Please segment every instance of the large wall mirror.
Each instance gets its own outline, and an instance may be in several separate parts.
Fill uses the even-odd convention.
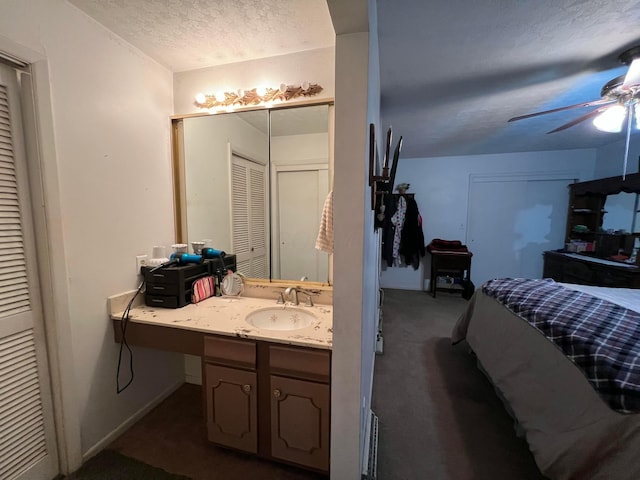
[[[251,278],[330,282],[330,255],[315,249],[323,206],[332,184],[332,170],[330,148],[330,117],[332,109],[330,104],[244,111],[204,116],[193,116],[173,119],[174,176],[178,241],[186,243],[211,239],[213,247],[236,255],[238,271]]]

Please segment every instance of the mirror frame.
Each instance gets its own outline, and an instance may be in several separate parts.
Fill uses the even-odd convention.
[[[206,117],[213,115],[224,115],[248,111],[266,111],[311,106],[326,105],[330,107],[335,105],[334,98],[325,98],[304,101],[288,102],[267,106],[251,106],[235,108],[231,111],[225,111],[212,114],[207,112],[178,115],[170,116],[171,126],[171,155],[174,209],[175,243],[187,243],[186,194],[185,188],[186,184],[184,150],[184,127],[183,120],[187,118]],[[269,279],[249,279],[258,283],[280,284],[303,283],[306,287],[321,286],[331,286],[333,282],[315,282],[280,279],[271,279],[271,265],[269,271]],[[329,158],[333,159],[333,120],[330,114],[328,127],[330,132]],[[332,267],[330,263],[330,271],[329,278],[332,279]],[[270,264],[272,259],[271,251],[269,251],[269,258]],[[271,244],[271,237],[268,244]]]

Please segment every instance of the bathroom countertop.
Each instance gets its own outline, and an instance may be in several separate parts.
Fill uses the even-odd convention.
[[[252,339],[308,347],[327,349],[332,349],[332,323],[333,317],[331,305],[317,304],[311,308],[301,304],[294,307],[287,302],[286,308],[298,308],[314,314],[317,318],[309,327],[293,330],[268,330],[255,327],[245,321],[245,317],[253,311],[269,307],[286,307],[276,304],[276,300],[241,296],[239,297],[211,297],[197,304],[190,304],[178,309],[157,308],[140,304],[130,310],[129,321],[137,323],[197,331],[206,333]],[[127,293],[109,298],[110,318],[120,320],[126,305],[124,301]]]

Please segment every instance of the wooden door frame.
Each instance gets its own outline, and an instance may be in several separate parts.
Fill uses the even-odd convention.
[[[58,455],[59,472],[66,475],[82,466],[80,420],[77,410],[76,387],[71,332],[68,281],[63,227],[61,198],[58,163],[56,152],[49,68],[46,55],[14,42],[8,38],[0,36],[0,50],[30,65],[30,76],[23,75],[22,82],[24,86],[20,91],[29,182],[37,256],[37,267],[40,284],[40,293],[51,388]]]

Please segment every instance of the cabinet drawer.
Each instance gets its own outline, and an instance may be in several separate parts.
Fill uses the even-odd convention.
[[[272,345],[269,348],[269,363],[271,373],[276,373],[291,376],[329,382],[331,370],[331,355],[330,351],[314,349],[295,348]]]
[[[142,267],[141,270],[147,283],[151,284],[166,283],[181,285],[190,284],[196,279],[204,275],[209,275],[209,264],[197,264],[176,266],[168,267],[156,270],[151,267]]]
[[[608,270],[600,269],[596,271],[597,284],[607,287],[630,288],[633,281],[632,276],[624,272],[618,271],[612,269]]]
[[[220,337],[209,336],[204,338],[204,356],[207,361],[212,361],[216,363],[255,369],[256,363],[256,345],[254,341],[242,340]]]

